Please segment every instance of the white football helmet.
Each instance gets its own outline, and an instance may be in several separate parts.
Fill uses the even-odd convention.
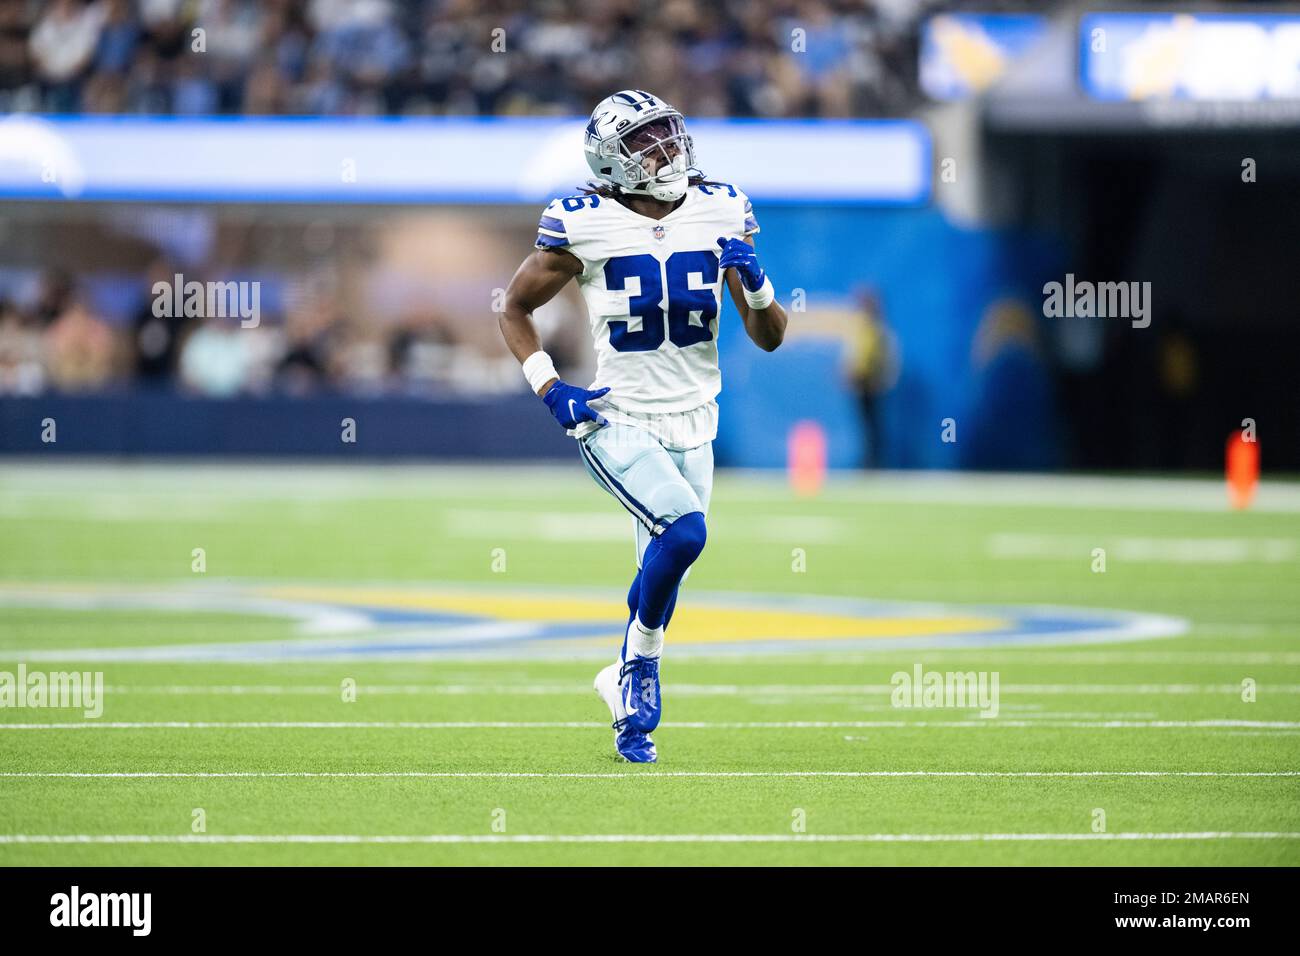
[[[690,177],[696,171],[692,139],[686,132],[683,115],[669,104],[642,90],[624,90],[605,98],[594,109],[585,131],[584,150],[591,170],[598,179],[628,193],[648,196],[661,201],[675,201],[685,195]]]

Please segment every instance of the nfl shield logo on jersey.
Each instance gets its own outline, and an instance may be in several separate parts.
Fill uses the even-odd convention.
[[[666,232],[662,225],[656,225],[653,230],[653,234],[656,240],[662,240],[665,238]]]

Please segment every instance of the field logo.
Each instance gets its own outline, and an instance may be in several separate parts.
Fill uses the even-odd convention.
[[[171,282],[160,280],[152,286],[153,297],[152,314],[158,318],[216,318],[239,317],[243,328],[256,328],[260,323],[260,281],[185,281],[182,273],[176,273]]]
[[[1147,328],[1151,321],[1150,313],[1152,301],[1151,282],[1108,282],[1076,281],[1073,273],[1067,273],[1064,284],[1054,281],[1046,283],[1043,287],[1044,300],[1043,315],[1049,318],[1129,318],[1133,328]]]
[[[131,927],[134,936],[149,936],[151,929],[151,893],[95,893],[81,894],[78,886],[73,885],[69,893],[56,893],[51,898],[50,925],[56,927]]]
[[[169,645],[16,648],[10,658],[27,662],[76,661],[80,666],[109,661],[164,661],[411,660],[463,655],[567,655],[585,653],[602,658],[618,645],[627,616],[625,591],[453,586],[298,584],[139,587],[74,584],[34,588],[26,582],[0,583],[0,607],[74,608],[88,613],[127,608],[271,616],[290,622],[283,635],[269,640],[241,640],[237,620],[229,630],[232,640],[183,642]],[[975,606],[825,596],[697,592],[673,622],[674,653],[782,653],[851,647],[881,649],[953,648],[1104,643],[1174,636],[1187,630],[1185,620],[1152,614],[1049,606]]]
[[[924,671],[922,663],[916,662],[912,674],[902,670],[892,675],[890,682],[894,687],[891,697],[891,705],[896,708],[940,708],[979,709],[981,718],[995,718],[999,711],[1000,672],[950,672]]]
[[[103,712],[104,672],[28,672],[24,664],[19,664],[17,674],[0,670],[0,708],[81,708],[85,717],[89,719],[99,718]]]

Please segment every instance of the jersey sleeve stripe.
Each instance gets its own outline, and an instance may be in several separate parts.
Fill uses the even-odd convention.
[[[539,230],[535,245],[538,248],[556,248],[569,245],[569,240],[564,236],[556,236],[547,234]]]
[[[547,216],[542,216],[539,223],[539,230],[544,231],[552,235],[563,235],[567,232],[563,221],[555,217]]]

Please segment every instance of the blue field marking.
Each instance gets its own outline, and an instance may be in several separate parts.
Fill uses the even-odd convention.
[[[76,584],[46,590],[0,584],[0,607],[40,607],[82,610],[89,615],[106,610],[196,611],[279,617],[296,623],[287,638],[272,641],[180,644],[167,646],[34,648],[7,652],[5,659],[105,661],[289,661],[425,659],[469,655],[547,656],[606,656],[621,637],[625,613],[622,592],[514,588],[374,586],[374,591],[397,595],[390,602],[365,600],[368,587],[349,586],[333,592],[329,585],[311,586],[312,600],[275,596],[298,593],[284,586],[117,588]],[[831,597],[692,592],[688,608],[667,636],[675,654],[754,654],[862,650],[905,650],[1107,643],[1177,636],[1187,631],[1187,621],[1170,616],[1121,611],[1039,606],[980,606]],[[712,624],[745,619],[764,625],[760,636],[718,634]],[[485,608],[473,613],[436,606],[440,603]],[[508,604],[512,611],[491,613],[497,603]],[[691,624],[692,613],[704,623]]]

